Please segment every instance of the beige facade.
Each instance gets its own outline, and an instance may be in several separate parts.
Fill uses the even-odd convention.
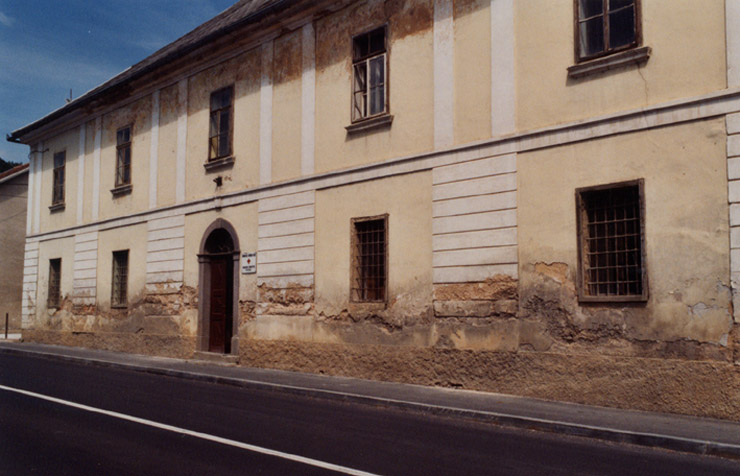
[[[242,364],[504,392],[594,404],[740,419],[737,299],[740,280],[740,82],[735,77],[740,67],[740,13],[724,1],[627,1],[636,23],[623,40],[576,36],[578,1],[449,0],[305,2],[270,10],[255,0],[243,1],[209,23],[207,38],[197,29],[96,90],[10,136],[31,146],[23,320],[24,339],[186,357],[202,352],[233,354]],[[50,260],[61,259],[60,306],[48,306]],[[64,200],[56,196],[54,155],[66,152]]]
[[[24,246],[27,202],[28,176],[28,165],[22,165],[0,174],[0,241],[3,245],[0,251],[0,262],[4,271],[0,276],[0,334],[5,332],[5,317],[8,316],[8,330],[14,332],[21,330],[21,319],[23,287],[24,265],[23,250]]]

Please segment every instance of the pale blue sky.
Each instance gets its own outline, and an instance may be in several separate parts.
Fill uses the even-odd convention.
[[[0,157],[17,162],[27,162],[28,147],[7,142],[5,138],[7,134],[40,118],[63,105],[71,89],[75,98],[100,84],[206,21],[232,5],[235,0],[0,0],[0,134]]]

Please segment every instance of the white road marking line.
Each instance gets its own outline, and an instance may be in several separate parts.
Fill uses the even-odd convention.
[[[194,431],[116,412],[97,408],[20,389],[0,385],[0,389],[59,404],[140,424],[214,442],[292,461],[353,476],[381,476],[376,474],[362,471],[309,458],[282,452],[212,435]]]

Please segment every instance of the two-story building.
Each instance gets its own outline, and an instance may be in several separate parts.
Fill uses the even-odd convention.
[[[740,280],[740,2],[736,0],[315,0],[245,0],[90,92],[8,136],[31,147],[23,322],[25,340],[185,357],[204,352],[236,356],[240,364],[476,389],[630,408],[740,419],[740,390],[737,287]]]

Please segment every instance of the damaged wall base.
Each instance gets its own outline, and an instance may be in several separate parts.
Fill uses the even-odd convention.
[[[23,334],[23,341],[104,350],[176,358],[192,358],[196,347],[196,336],[189,337],[166,335],[154,335],[125,333],[85,332],[79,332],[24,329]]]
[[[494,352],[433,348],[419,348],[363,345],[320,344],[303,342],[249,340],[242,343],[240,365],[332,375],[450,387],[517,395],[552,400],[629,409],[666,412],[734,420],[740,420],[740,373],[732,363],[588,355],[567,355],[543,352]]]

